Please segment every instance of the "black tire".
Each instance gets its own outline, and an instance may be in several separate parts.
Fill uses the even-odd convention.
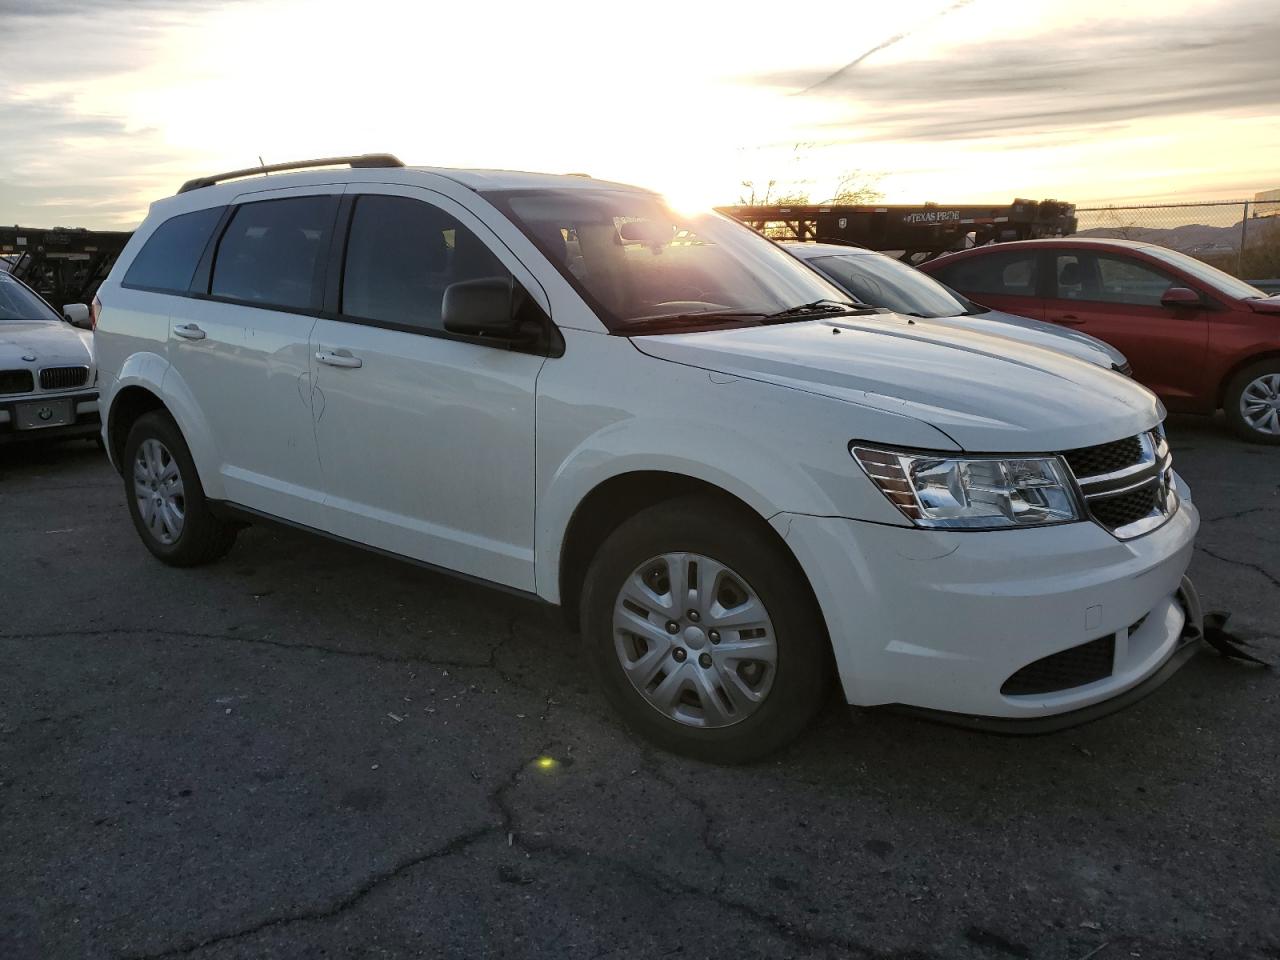
[[[211,562],[225,555],[235,542],[239,526],[219,519],[211,513],[188,447],[178,427],[166,411],[155,410],[142,415],[132,426],[124,447],[123,470],[125,489],[131,517],[140,538],[153,555],[168,564],[180,567],[197,566]],[[140,447],[149,439],[158,440],[171,455],[180,475],[184,494],[182,498],[184,515],[180,533],[171,543],[165,543],[154,534],[143,518],[134,485],[134,467]]]
[[[604,542],[588,568],[581,600],[582,636],[604,694],[631,729],[667,750],[710,762],[732,764],[756,761],[790,742],[809,724],[829,694],[831,651],[824,623],[808,584],[794,560],[758,516],[712,496],[696,495],[665,502],[644,510],[618,527]],[[674,552],[696,553],[721,562],[743,578],[764,605],[774,628],[778,659],[770,690],[756,711],[725,727],[692,727],[659,711],[632,685],[615,650],[614,607],[626,579],[647,560]]]
[[[1245,420],[1240,408],[1242,394],[1248,386],[1260,377],[1268,375],[1280,376],[1280,358],[1268,358],[1250,365],[1239,372],[1228,384],[1224,394],[1224,410],[1228,424],[1237,436],[1250,442],[1273,445],[1280,444],[1280,434],[1270,434],[1261,432],[1253,427]]]

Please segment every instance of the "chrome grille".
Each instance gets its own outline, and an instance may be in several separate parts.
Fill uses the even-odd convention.
[[[29,393],[34,390],[34,382],[30,370],[0,370],[0,394],[16,394]]]
[[[1080,489],[1090,516],[1120,539],[1131,539],[1158,528],[1177,511],[1178,501],[1172,475],[1171,456],[1162,428],[1158,427],[1153,431],[1109,443],[1063,453]]]
[[[88,377],[88,368],[84,366],[65,366],[40,369],[40,384],[42,389],[47,390],[69,389],[85,385]]]
[[[1143,448],[1140,437],[1135,436],[1104,444],[1069,451],[1063,454],[1077,478],[1109,473],[1142,462]]]

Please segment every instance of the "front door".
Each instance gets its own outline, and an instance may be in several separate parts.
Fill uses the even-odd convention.
[[[545,356],[448,334],[442,327],[441,308],[445,287],[460,280],[513,276],[527,291],[537,288],[532,276],[475,216],[447,197],[418,188],[362,185],[352,204],[335,319],[320,319],[312,333],[316,436],[326,491],[326,529],[350,539],[518,589],[533,591],[535,386]]]
[[[1194,407],[1203,393],[1206,373],[1204,361],[1208,342],[1209,309],[1197,306],[1165,307],[1160,300],[1167,288],[1181,284],[1174,276],[1146,262],[1122,254],[1098,253],[1086,250],[1059,250],[1049,252],[1052,289],[1045,305],[1045,319],[1102,339],[1123,352],[1132,366],[1134,378],[1154,391],[1173,409]]]

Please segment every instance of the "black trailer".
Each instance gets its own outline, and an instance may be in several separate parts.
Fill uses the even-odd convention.
[[[716,209],[777,240],[811,241],[855,245],[879,251],[902,252],[902,258],[918,263],[945,252],[991,243],[1045,237],[1066,236],[1076,231],[1075,205],[1055,200],[1036,201],[1018,199],[1007,205],[879,205],[745,205],[720,207]]]
[[[0,227],[0,256],[8,261],[1,269],[8,269],[60,311],[66,303],[89,303],[131,236],[130,232],[92,231],[82,228],[47,228]]]

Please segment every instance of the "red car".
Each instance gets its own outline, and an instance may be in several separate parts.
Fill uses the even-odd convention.
[[[1158,394],[1169,410],[1210,414],[1221,407],[1236,434],[1252,441],[1280,445],[1280,300],[1190,256],[1163,247],[1116,239],[1064,238],[1003,243],[966,250],[924,263],[920,269],[971,299],[995,309],[1068,326],[1110,343],[1129,358],[1135,378]]]

